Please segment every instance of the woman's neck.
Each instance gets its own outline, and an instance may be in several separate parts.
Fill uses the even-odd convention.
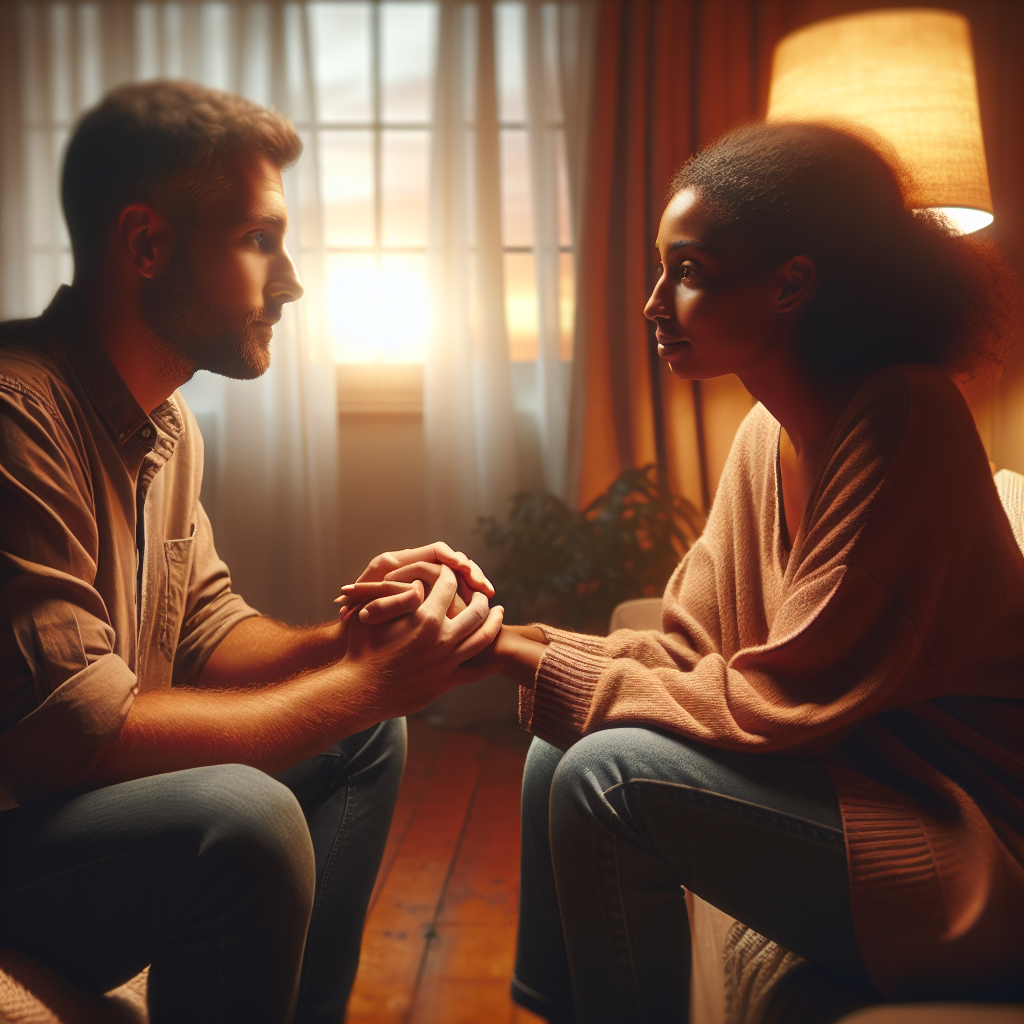
[[[843,412],[863,383],[863,378],[859,377],[832,384],[824,384],[812,376],[794,350],[790,358],[780,359],[754,373],[740,376],[745,386],[782,425],[779,453],[786,530],[790,543],[794,540],[805,511],[831,433]]]

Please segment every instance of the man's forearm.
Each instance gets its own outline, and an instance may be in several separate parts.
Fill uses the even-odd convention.
[[[263,615],[243,619],[225,636],[204,666],[197,685],[206,688],[242,688],[276,683],[338,661],[344,656],[345,649],[343,633],[339,619],[308,627],[292,627]]]
[[[106,749],[85,784],[101,785],[210,764],[241,763],[275,774],[322,751],[342,737],[361,730],[389,716],[387,709],[379,706],[348,665],[334,664],[283,683],[273,684],[246,691],[179,688],[142,694],[136,699],[117,739]]]

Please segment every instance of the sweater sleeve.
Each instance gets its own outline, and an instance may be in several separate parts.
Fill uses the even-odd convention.
[[[775,454],[763,430],[742,429],[732,450],[706,534],[671,580],[663,604],[664,633],[619,631],[607,638],[585,637],[544,626],[549,642],[532,690],[522,693],[522,726],[563,748],[594,730],[626,724],[653,725],[721,748],[763,752],[825,749],[867,716],[950,692],[928,642],[932,598],[949,585],[951,567],[935,541],[959,514],[956,501],[942,502],[935,491],[985,490],[985,457],[980,444],[948,445],[941,468],[930,468],[921,448],[944,431],[962,429],[966,406],[949,425],[948,405],[963,401],[927,377],[925,387],[908,388],[906,375],[887,373],[872,379],[838,423],[788,561],[780,567],[777,600],[770,599],[774,532],[766,520],[777,517],[773,488],[755,486],[774,469]],[[760,541],[750,543],[755,518]]]

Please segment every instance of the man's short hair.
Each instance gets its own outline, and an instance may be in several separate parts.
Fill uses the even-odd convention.
[[[228,187],[225,163],[236,154],[263,155],[283,169],[294,162],[302,151],[302,143],[288,118],[239,96],[182,81],[154,81],[117,87],[80,119],[67,148],[62,175],[62,200],[78,274],[93,270],[101,259],[111,226],[124,206],[139,202],[149,204],[167,216],[179,231],[186,233],[198,211],[211,198]]]

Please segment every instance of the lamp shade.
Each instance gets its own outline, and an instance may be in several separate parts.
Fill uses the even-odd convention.
[[[780,120],[839,119],[863,124],[891,142],[913,177],[913,193],[906,198],[911,209],[940,209],[965,233],[992,223],[992,206],[981,127],[969,24],[963,16],[949,11],[917,8],[870,11],[823,20],[787,35],[775,47],[767,117]]]

